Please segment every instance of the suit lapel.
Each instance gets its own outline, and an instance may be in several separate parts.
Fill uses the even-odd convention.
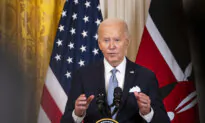
[[[130,61],[127,59],[126,69],[125,74],[125,78],[123,91],[122,100],[119,110],[120,111],[125,103],[125,102],[127,98],[129,93],[129,89],[133,86],[134,80],[134,79],[136,76],[135,64]]]
[[[98,79],[96,80],[100,82],[98,83],[97,83],[96,87],[97,85],[99,90],[100,89],[104,91],[104,94],[106,94],[105,85],[105,80],[104,69],[104,65],[103,61],[101,62],[100,63],[96,72],[97,73],[99,73],[97,76]],[[94,84],[96,84],[95,82]]]
[[[98,78],[100,78],[96,80],[100,82],[98,83],[96,84],[98,85],[96,85],[101,92],[102,90],[105,95],[107,101],[107,95],[105,87],[105,69],[104,71],[105,67],[104,69],[104,64],[102,61],[100,65],[99,65],[97,70],[96,73],[99,73],[97,77]],[[111,117],[111,114],[109,110],[110,110],[107,103],[106,101],[105,106],[106,109],[105,109],[108,114],[108,117]]]

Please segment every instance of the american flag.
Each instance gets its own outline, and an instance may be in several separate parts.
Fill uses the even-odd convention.
[[[59,123],[61,117],[64,112],[65,107],[68,96],[71,81],[73,73],[76,69],[80,68],[102,58],[102,54],[99,49],[97,40],[98,38],[97,29],[102,20],[100,5],[98,0],[66,0],[62,13],[56,36],[48,70],[45,84],[43,89],[43,93],[41,103],[38,120],[38,123]]]

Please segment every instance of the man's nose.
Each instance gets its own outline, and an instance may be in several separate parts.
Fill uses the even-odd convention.
[[[109,49],[114,49],[115,47],[115,43],[112,39],[109,43]]]

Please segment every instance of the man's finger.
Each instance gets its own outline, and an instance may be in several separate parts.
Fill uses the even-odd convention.
[[[94,98],[94,95],[92,95],[88,97],[87,101],[87,105],[89,105]]]
[[[86,105],[88,103],[85,101],[80,101],[76,104],[79,105]]]
[[[82,101],[86,100],[86,98],[85,94],[81,94],[77,99],[77,100]]]
[[[85,94],[81,94],[78,98],[86,97]]]
[[[86,101],[86,97],[81,97],[76,100],[78,101]]]
[[[144,95],[145,94],[140,95],[142,94],[140,93],[135,92],[134,94],[137,100],[139,107],[143,107],[149,105],[150,105],[151,102],[150,101],[149,97]]]
[[[138,100],[143,103],[149,103],[150,102],[149,99],[145,98],[139,98]]]
[[[138,99],[141,97],[139,97],[139,93],[138,92],[134,92],[134,94],[137,100]]]
[[[141,96],[146,96],[147,98],[147,95],[141,92],[141,93],[138,94]]]
[[[79,106],[78,108],[81,110],[83,110],[83,112],[88,108],[85,106]]]

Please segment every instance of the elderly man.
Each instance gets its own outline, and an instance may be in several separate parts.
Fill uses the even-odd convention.
[[[78,70],[73,78],[70,93],[64,114],[61,119],[61,123],[80,123],[84,120],[84,123],[93,123],[104,117],[98,112],[98,108],[96,102],[96,90],[103,89],[106,95],[106,101],[108,105],[112,104],[113,96],[113,92],[115,87],[119,87],[123,89],[122,100],[119,109],[116,114],[112,118],[116,119],[120,123],[141,123],[145,122],[158,123],[169,123],[170,121],[164,108],[162,101],[159,96],[158,89],[158,83],[154,73],[147,69],[143,67],[132,62],[125,57],[130,42],[129,37],[129,33],[127,25],[123,20],[117,19],[105,19],[100,25],[98,29],[98,43],[101,50],[104,56],[104,60],[98,63],[82,68]],[[136,90],[133,92],[129,92],[132,87],[140,88],[140,92]],[[114,109],[110,108],[111,112]]]

